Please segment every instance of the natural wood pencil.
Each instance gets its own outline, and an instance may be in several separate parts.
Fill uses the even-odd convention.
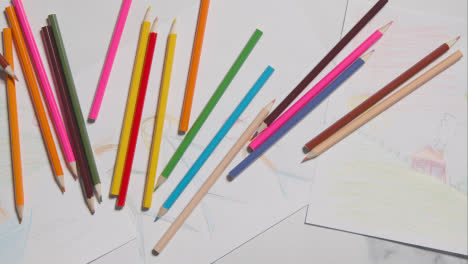
[[[212,173],[180,214],[166,232],[156,245],[152,251],[154,255],[159,255],[165,247],[182,225],[209,190],[215,183],[235,157],[248,141],[251,136],[269,113],[274,103],[274,100],[260,111],[258,115],[228,152],[224,158]]]
[[[316,157],[321,154],[344,138],[381,113],[399,101],[443,71],[448,68],[456,62],[463,56],[459,50],[450,56],[436,65],[414,80],[371,108],[366,112],[354,120],[324,141],[311,150],[311,151],[303,161],[303,162]]]

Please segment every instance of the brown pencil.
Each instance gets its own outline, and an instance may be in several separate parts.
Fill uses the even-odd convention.
[[[303,149],[305,153],[307,153],[316,146],[338,131],[340,129],[356,118],[389,94],[422,70],[448,51],[460,37],[454,39],[443,44],[429,54],[411,67],[374,94],[332,125],[307,143],[305,145]]]
[[[63,115],[66,127],[74,155],[77,163],[78,175],[81,180],[82,187],[91,213],[94,213],[94,205],[92,184],[83,150],[80,142],[78,129],[76,125],[70,101],[66,93],[66,85],[61,68],[61,67],[50,26],[46,26],[41,29],[41,35],[45,48],[48,62],[56,88],[57,97],[59,98],[60,105]]]
[[[312,149],[303,162],[314,158],[318,156],[334,145],[378,115],[383,112],[402,99],[448,68],[458,61],[463,56],[461,52],[458,50],[447,58],[430,69],[417,78],[371,108],[369,110],[352,121],[347,125]]]
[[[383,7],[387,4],[388,0],[378,0],[375,4],[350,30],[347,34],[342,37],[339,41],[318,64],[314,67],[294,89],[288,94],[268,116],[257,130],[253,137],[255,137],[273,123],[294,101],[325,68],[344,48],[372,19]]]

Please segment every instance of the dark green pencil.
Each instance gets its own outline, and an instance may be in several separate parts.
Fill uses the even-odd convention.
[[[74,82],[69,62],[67,56],[60,30],[56,15],[52,14],[48,16],[48,21],[51,27],[58,53],[66,83],[68,94],[74,114],[76,123],[79,131],[80,139],[87,161],[90,174],[94,187],[98,201],[102,202],[101,186],[97,168],[85,124]]]

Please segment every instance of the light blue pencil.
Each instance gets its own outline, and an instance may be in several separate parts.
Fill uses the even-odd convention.
[[[164,203],[154,221],[156,221],[168,212],[168,211],[179,197],[201,168],[222,140],[233,126],[237,120],[247,107],[259,91],[264,85],[273,73],[274,69],[270,66],[268,66],[256,82],[229,117],[220,129],[189,170]]]

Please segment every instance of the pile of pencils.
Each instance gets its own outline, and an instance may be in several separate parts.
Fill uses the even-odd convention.
[[[3,30],[5,57],[0,56],[0,64],[7,77],[8,100],[16,205],[20,222],[23,216],[24,202],[18,121],[14,78],[18,80],[13,67],[13,40],[18,53],[56,180],[61,191],[65,192],[64,174],[36,81],[37,78],[65,159],[72,174],[79,179],[91,214],[95,212],[94,197],[101,203],[102,199],[101,185],[98,172],[61,33],[56,14],[48,15],[48,24],[40,31],[60,106],[59,110],[21,0],[13,0],[14,5],[6,8],[7,17],[11,27]],[[271,101],[262,109],[172,224],[153,249],[154,256],[160,254],[188,217],[246,144],[251,153],[228,172],[227,181],[233,181],[272,146],[293,128],[348,79],[360,70],[376,51],[371,48],[383,37],[393,22],[388,23],[375,31],[303,95],[299,97],[314,80],[388,2],[388,0],[379,0],[279,104],[272,110],[275,100]],[[218,103],[257,45],[263,34],[258,28],[254,31],[189,130],[190,117],[207,20],[210,0],[201,0],[200,10],[178,133],[184,137],[156,181],[157,170],[177,41],[177,22],[174,18],[167,38],[166,53],[147,172],[141,207],[145,211],[151,208],[154,192],[165,183]],[[458,50],[417,77],[420,72],[447,52],[459,40],[459,36],[441,45],[303,146],[303,151],[307,154],[303,162],[317,157],[347,136],[458,61],[463,56]],[[116,205],[117,210],[125,206],[148,84],[158,38],[158,18],[151,19],[151,8],[147,8],[142,23],[132,77],[109,196],[117,198]],[[165,216],[258,93],[266,84],[275,71],[271,66],[266,65],[265,69],[226,120],[163,204],[156,216],[155,221]],[[104,65],[88,120],[91,124],[96,122],[132,1],[124,0]],[[411,81],[399,89],[406,81]]]

